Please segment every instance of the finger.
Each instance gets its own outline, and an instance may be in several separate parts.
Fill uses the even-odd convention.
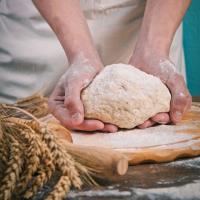
[[[68,110],[62,105],[58,105],[56,111],[53,113],[55,117],[59,120],[62,125],[69,129],[74,130],[92,131],[98,130],[102,130],[104,128],[104,124],[101,121],[97,120],[85,120],[80,124],[79,125],[75,124],[73,120],[69,114]]]
[[[68,128],[73,128],[71,127],[77,126],[77,121],[74,120],[74,119],[79,117],[79,113],[75,114],[72,117],[69,112],[69,111],[64,105],[64,99],[66,98],[57,96],[56,97],[52,96],[53,97],[49,98],[48,103],[50,112],[60,121],[62,125]]]
[[[90,131],[102,130],[104,129],[104,125],[101,121],[97,120],[85,120],[79,125],[72,128],[75,130]]]
[[[190,95],[188,91],[184,80],[183,77],[177,74],[176,74],[167,82],[167,86],[169,87],[172,97],[170,107],[170,117],[171,121],[175,124],[181,121],[183,115],[187,110],[187,106],[189,102],[189,99]]]
[[[84,119],[84,110],[82,102],[80,97],[82,86],[80,82],[75,83],[75,82],[71,83],[68,83],[68,84],[65,89],[65,97],[64,104],[66,108],[67,108],[69,112],[69,117],[70,115],[72,122],[73,120],[74,125],[78,125],[82,123]]]
[[[76,124],[73,123],[73,121],[69,115],[69,114],[68,110],[64,107],[63,103],[56,102],[56,104],[54,101],[54,109],[52,110],[52,114],[59,120],[61,124],[67,128],[72,129]]]
[[[188,103],[188,101],[187,97],[182,93],[177,94],[173,95],[171,102],[171,106],[170,115],[171,121],[176,124],[177,123],[181,121],[183,115],[186,110]]]
[[[149,119],[150,120],[147,120],[142,124],[138,126],[137,127],[141,129],[144,129],[152,126],[157,123],[153,121]]]
[[[168,113],[159,113],[157,114],[153,117],[151,117],[151,120],[157,123],[162,124],[166,124],[170,122],[170,118]]]
[[[58,103],[62,102],[60,101],[64,102],[64,89],[63,91],[61,85],[58,84],[53,91],[48,99],[48,107],[51,113],[54,113],[54,111],[56,108]]]
[[[142,129],[146,128],[146,127],[150,122],[150,120],[146,120],[145,122],[137,126],[137,127]]]
[[[114,125],[110,124],[104,124],[104,129],[101,130],[104,132],[108,132],[113,133],[118,131],[118,127]]]
[[[63,107],[58,107],[55,112],[54,115],[60,122],[62,125],[69,129],[74,130],[90,131],[101,130],[104,128],[104,124],[101,121],[97,120],[84,120],[81,124],[77,125],[73,120],[69,114],[67,109]]]

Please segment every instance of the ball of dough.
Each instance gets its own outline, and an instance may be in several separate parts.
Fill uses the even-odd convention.
[[[146,120],[158,113],[163,112],[168,112],[170,108],[170,104],[171,96],[169,91],[167,87],[162,83],[160,79],[154,76],[148,74],[130,65],[122,64],[114,64],[105,67],[94,79],[90,85],[85,89],[83,91],[81,95],[85,111],[85,117],[95,119],[101,120],[103,122],[114,124],[121,128],[125,128],[129,129],[141,124]]]

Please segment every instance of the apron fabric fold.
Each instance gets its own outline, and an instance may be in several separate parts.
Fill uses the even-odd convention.
[[[16,101],[17,98],[22,98],[28,96],[42,88],[45,95],[49,95],[60,77],[66,70],[68,66],[67,58],[58,40],[53,32],[34,6],[31,0],[0,0],[0,102],[9,103]],[[138,33],[141,25],[145,7],[146,0],[80,0],[82,8],[93,38],[93,40],[104,65],[121,62],[127,63],[133,51],[137,38]],[[184,57],[182,45],[182,26],[180,26],[175,35],[170,52],[170,57],[177,67],[179,72],[185,75],[185,70]]]

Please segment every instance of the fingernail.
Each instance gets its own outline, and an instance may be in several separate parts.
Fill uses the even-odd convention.
[[[80,121],[81,119],[81,115],[78,111],[77,113],[74,113],[71,117],[73,121]]]
[[[182,113],[178,111],[175,112],[175,117],[177,121],[180,121],[182,118]]]
[[[159,121],[156,123],[162,124],[166,124],[166,122],[162,120],[160,121]]]

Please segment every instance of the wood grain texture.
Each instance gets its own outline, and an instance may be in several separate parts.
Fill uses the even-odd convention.
[[[137,129],[125,131],[121,131],[116,133],[92,133],[88,134],[79,132],[72,132],[73,143],[81,145],[101,147],[114,149],[115,150],[126,155],[129,160],[129,164],[134,165],[142,163],[167,162],[175,160],[179,158],[187,157],[191,157],[200,155],[200,103],[193,103],[191,111],[186,114],[180,124],[174,125],[166,125],[158,126],[142,130]]]
[[[59,122],[51,115],[49,115],[45,117],[40,119],[41,122],[45,122],[47,125],[48,129],[50,129],[53,134],[57,137],[66,149],[68,153],[69,153],[84,166],[85,166],[89,169],[93,176],[100,178],[106,179],[113,180],[123,175],[127,172],[128,168],[128,160],[127,156],[122,153],[114,151],[113,149],[104,148],[100,147],[92,147],[72,144],[72,139],[70,131],[59,124]]]

